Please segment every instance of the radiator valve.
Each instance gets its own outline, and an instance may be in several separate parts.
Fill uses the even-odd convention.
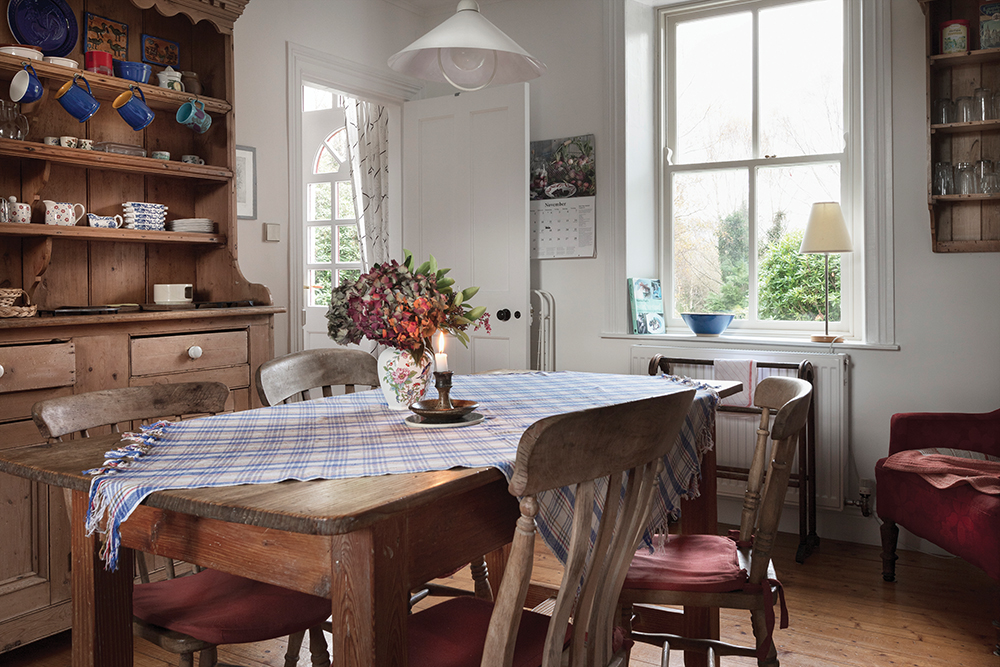
[[[859,500],[845,500],[845,504],[860,507],[863,517],[870,517],[872,513],[870,501],[872,490],[874,486],[874,481],[870,479],[861,479],[859,483]]]

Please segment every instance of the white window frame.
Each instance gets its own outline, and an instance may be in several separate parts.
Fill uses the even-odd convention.
[[[609,131],[609,175],[606,181],[607,205],[612,227],[608,242],[610,258],[605,266],[608,285],[623,285],[630,275],[652,275],[653,267],[662,265],[659,259],[650,260],[650,247],[662,247],[659,226],[649,224],[658,213],[658,202],[648,194],[656,189],[661,156],[648,149],[660,128],[653,109],[657,95],[658,64],[656,51],[657,7],[672,5],[730,5],[742,0],[707,0],[697,3],[680,0],[610,0],[606,1],[605,42]],[[894,322],[894,272],[893,265],[891,4],[881,0],[851,0],[851,11],[860,17],[861,35],[852,35],[852,51],[861,53],[861,124],[853,139],[862,144],[861,171],[865,191],[856,200],[864,234],[854,239],[855,248],[861,250],[859,267],[863,280],[860,339],[838,345],[844,347],[861,346],[872,349],[896,349]],[[607,291],[604,327],[604,337],[628,337],[628,299],[624,288]],[[760,343],[789,348],[820,345],[786,338],[771,340],[762,335],[758,340],[731,336],[709,341],[713,346]],[[650,99],[649,111],[635,104]]]
[[[747,320],[735,319],[728,330],[746,335],[790,335],[824,333],[824,323],[812,321],[770,321],[757,319],[759,272],[756,249],[759,234],[756,197],[758,168],[839,163],[841,202],[853,238],[861,238],[863,231],[862,219],[854,202],[863,188],[859,165],[861,145],[855,139],[860,122],[860,73],[851,38],[860,31],[859,18],[851,9],[852,0],[842,0],[844,41],[843,88],[845,143],[843,152],[771,158],[765,157],[759,147],[758,82],[753,84],[752,156],[745,159],[714,162],[671,164],[668,157],[676,143],[676,118],[673,112],[677,104],[676,81],[676,30],[679,23],[741,13],[751,13],[753,58],[752,77],[758,78],[757,59],[759,15],[761,11],[790,4],[799,4],[811,0],[741,0],[727,3],[697,3],[679,8],[664,7],[659,10],[660,78],[660,142],[662,159],[660,184],[660,202],[663,248],[662,274],[665,316],[669,327],[686,333],[687,327],[679,316],[674,317],[673,252],[673,181],[676,174],[716,171],[746,171],[749,232],[750,289]],[[841,318],[829,323],[830,334],[855,338],[856,324],[860,322],[862,247],[857,252],[840,254],[841,278]]]
[[[312,167],[309,174],[303,174],[302,181],[303,187],[302,195],[306,200],[302,210],[308,212],[304,221],[303,248],[303,281],[309,282],[309,272],[319,270],[329,270],[331,274],[331,287],[336,287],[340,282],[338,278],[341,271],[348,270],[362,271],[362,263],[360,259],[355,262],[344,262],[340,260],[339,245],[340,227],[350,226],[358,230],[360,241],[360,233],[357,216],[342,218],[338,217],[339,198],[338,193],[338,183],[345,182],[353,188],[350,170],[349,157],[345,155],[342,160],[337,156],[329,139],[338,132],[344,132],[346,142],[346,115],[340,106],[341,115],[344,115],[343,125],[331,132],[329,137],[313,151],[310,163]],[[327,220],[311,219],[308,214],[310,208],[308,190],[308,185],[329,183],[331,190],[331,218]],[[331,257],[329,262],[311,262],[310,230],[317,227],[329,227],[331,231]],[[340,162],[340,170],[330,173],[315,173],[315,165],[324,147]],[[312,289],[305,300],[305,307],[312,307]],[[307,81],[303,84],[321,89],[326,87]],[[336,91],[332,91],[335,98],[341,95]]]

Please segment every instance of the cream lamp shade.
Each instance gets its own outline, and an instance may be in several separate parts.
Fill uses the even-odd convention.
[[[387,65],[395,71],[428,81],[445,82],[463,91],[475,91],[492,84],[500,85],[528,81],[546,72],[546,66],[523,49],[482,15],[476,0],[460,0],[456,13],[444,22],[390,58]]]
[[[840,205],[836,202],[819,202],[813,204],[800,249],[800,253],[824,254],[824,335],[815,334],[810,337],[813,342],[833,343],[843,339],[829,334],[829,284],[830,280],[829,263],[829,253],[851,252],[853,247]]]
[[[800,253],[829,253],[852,252],[853,248],[844,217],[839,202],[819,202],[813,204],[800,249]]]

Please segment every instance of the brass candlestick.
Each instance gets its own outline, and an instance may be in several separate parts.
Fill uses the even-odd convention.
[[[453,410],[453,405],[450,396],[450,390],[452,386],[452,371],[446,371],[440,372],[434,371],[435,382],[435,386],[438,391],[439,398],[438,401],[438,409],[445,410]]]

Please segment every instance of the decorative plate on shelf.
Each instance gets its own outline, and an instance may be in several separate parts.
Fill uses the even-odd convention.
[[[78,25],[73,12],[63,0],[9,0],[7,16],[9,26],[14,37],[21,43],[40,47],[44,55],[62,57],[70,53],[77,43]]]

